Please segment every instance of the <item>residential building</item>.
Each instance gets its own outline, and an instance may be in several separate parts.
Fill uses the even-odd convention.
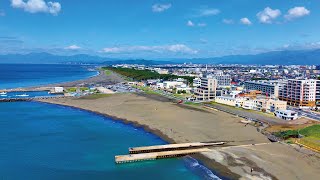
[[[283,88],[284,82],[278,81],[246,81],[245,84],[245,89],[248,90],[256,90],[260,91],[269,96],[279,97],[279,91],[282,86]]]
[[[215,74],[207,76],[213,78],[217,80],[217,85],[220,87],[224,87],[231,86],[231,83],[232,79],[230,75],[226,75],[221,73],[217,74]]]
[[[320,80],[318,80],[316,84],[316,106],[319,107],[320,107]]]
[[[236,98],[231,97],[227,96],[217,96],[215,100],[216,103],[218,103],[231,106],[235,107],[236,105]]]
[[[181,81],[164,81],[163,84],[163,88],[168,89],[172,89],[177,87],[178,86],[184,85],[185,83]]]
[[[193,81],[193,87],[197,87],[201,86],[201,79],[199,78],[194,78]]]
[[[215,100],[215,102],[222,104],[223,104],[236,107],[240,107],[244,109],[249,109],[266,112],[274,112],[277,110],[286,110],[287,108],[287,103],[286,101],[276,100],[277,99],[264,98],[258,97],[260,98],[239,97],[233,98],[235,97],[229,96],[217,96]]]
[[[212,78],[201,78],[201,86],[197,88],[195,88],[194,93],[194,95],[197,101],[211,101],[215,99],[216,95],[217,84],[217,80]]]
[[[320,88],[318,87],[319,83],[320,80],[310,79],[304,80],[294,79],[290,79],[281,91],[280,90],[279,99],[282,100],[287,101],[289,105],[303,107],[314,107],[316,106],[316,102],[320,102],[319,95]]]
[[[298,114],[294,111],[288,110],[278,110],[274,113],[276,117],[286,120],[294,120],[298,118]]]

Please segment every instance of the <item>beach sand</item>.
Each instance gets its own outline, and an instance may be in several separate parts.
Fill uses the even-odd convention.
[[[203,153],[194,157],[201,160],[206,166],[219,172],[220,175],[229,177],[233,179],[320,179],[319,168],[320,161],[319,157],[313,156],[309,156],[310,152],[303,153],[299,152],[289,145],[285,145],[278,143],[271,143],[265,136],[258,132],[255,127],[247,126],[240,122],[242,119],[223,112],[208,110],[195,106],[179,105],[163,97],[154,95],[120,94],[116,94],[108,97],[97,99],[66,98],[41,100],[43,102],[65,105],[79,108],[114,117],[125,122],[132,123],[136,126],[140,126],[172,143],[216,141],[235,141],[228,144],[231,145],[244,145],[246,146],[234,147],[212,148],[213,152]],[[250,172],[253,167],[253,173]]]

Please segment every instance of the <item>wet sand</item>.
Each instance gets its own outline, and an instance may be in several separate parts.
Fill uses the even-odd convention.
[[[303,154],[295,150],[290,146],[277,143],[271,144],[267,138],[258,132],[255,127],[245,125],[240,123],[241,119],[232,115],[217,111],[213,111],[194,106],[179,105],[161,97],[156,95],[116,94],[108,97],[93,100],[89,99],[73,98],[54,99],[40,100],[43,102],[51,103],[75,107],[106,115],[111,116],[115,118],[132,124],[136,126],[141,126],[168,141],[172,143],[215,141],[233,141],[229,145],[248,145],[250,146],[219,148],[213,148],[212,152],[205,153],[194,156],[199,159],[208,167],[218,171],[221,175],[229,177],[233,179],[319,179],[319,157],[314,156],[305,158]],[[253,173],[250,172],[253,167]]]

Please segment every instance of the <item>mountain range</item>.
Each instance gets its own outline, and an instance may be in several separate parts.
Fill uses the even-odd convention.
[[[34,64],[67,63],[81,63],[104,64],[120,64],[124,63],[129,64],[143,64],[147,65],[166,64],[181,63],[188,62],[200,64],[245,64],[276,65],[307,65],[320,64],[320,49],[313,50],[299,50],[275,51],[253,55],[233,55],[220,57],[206,58],[183,59],[157,60],[133,59],[120,59],[89,55],[85,54],[80,54],[76,55],[68,56],[55,55],[47,53],[14,54],[0,55],[0,63],[30,63]]]

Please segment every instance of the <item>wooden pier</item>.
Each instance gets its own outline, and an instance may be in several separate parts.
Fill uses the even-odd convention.
[[[149,153],[135,154],[123,155],[115,156],[115,162],[118,163],[125,163],[141,161],[153,160],[165,158],[181,157],[183,156],[195,154],[195,153],[206,152],[210,151],[210,149],[206,148],[200,148],[196,149],[182,150],[171,151],[155,152]]]
[[[225,144],[225,142],[206,142],[208,143],[202,142],[197,142],[195,143],[189,143],[173,144],[161,145],[151,146],[139,147],[135,147],[129,148],[129,153],[132,154],[144,153],[157,152],[166,151],[183,150],[195,148],[200,148],[212,146],[220,146]]]

